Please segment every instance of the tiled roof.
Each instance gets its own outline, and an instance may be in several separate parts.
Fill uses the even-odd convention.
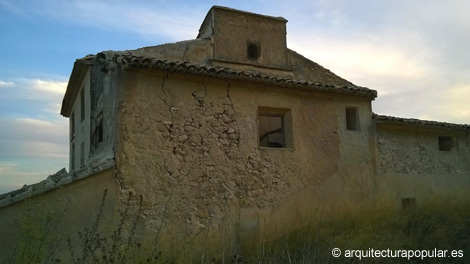
[[[417,119],[403,118],[381,115],[374,114],[373,119],[378,123],[388,123],[402,125],[407,125],[425,128],[431,129],[452,130],[459,130],[466,131],[470,132],[470,125],[466,124],[458,124],[442,122],[423,120]]]
[[[279,87],[310,90],[321,92],[350,95],[366,97],[373,99],[377,97],[377,92],[374,90],[353,85],[338,85],[326,83],[312,82],[299,80],[295,80],[290,76],[282,77],[274,76],[263,74],[253,71],[241,71],[220,67],[213,67],[185,62],[161,60],[156,58],[123,54],[111,52],[104,52],[97,54],[98,61],[102,64],[116,63],[121,69],[138,68],[155,69],[199,76],[238,81],[243,81]]]

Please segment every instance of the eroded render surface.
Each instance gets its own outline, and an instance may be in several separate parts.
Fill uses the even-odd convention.
[[[177,222],[195,231],[199,228],[222,224],[225,217],[233,217],[233,211],[238,208],[254,208],[265,209],[289,197],[296,192],[309,186],[319,186],[338,170],[338,160],[340,154],[335,105],[329,96],[318,97],[308,92],[300,93],[266,87],[256,87],[247,83],[231,82],[169,74],[161,72],[140,70],[126,72],[127,80],[119,110],[119,135],[117,157],[118,176],[124,189],[143,194],[147,203],[144,211],[149,220],[158,222],[163,216],[152,208],[170,199],[170,206],[175,209],[172,223]],[[293,147],[284,149],[259,148],[257,111],[260,106],[265,107],[289,109],[292,113]],[[314,140],[312,136],[329,140]]]

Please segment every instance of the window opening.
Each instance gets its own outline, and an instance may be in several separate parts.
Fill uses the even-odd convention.
[[[454,145],[452,137],[446,136],[439,136],[438,138],[439,150],[442,151],[451,151]]]
[[[260,54],[261,52],[259,43],[256,43],[248,41],[247,44],[247,54],[250,59],[253,59],[257,60],[260,56]]]
[[[73,140],[73,137],[75,133],[75,113],[72,113],[70,119],[71,126],[70,130],[71,128],[70,134],[71,132],[71,140]]]
[[[284,129],[284,116],[271,116],[259,115],[260,129],[260,146],[266,147],[279,148],[285,148]]]
[[[291,128],[290,111],[285,109],[264,108],[260,108],[258,113],[259,131],[259,144],[261,147],[278,148],[286,148],[292,146],[292,135]]]
[[[85,118],[85,100],[84,87],[82,87],[80,95],[80,100],[81,104],[80,102],[81,108],[81,121],[82,123]]]
[[[353,107],[347,107],[346,110],[346,126],[347,130],[356,131],[354,130],[359,130],[358,113],[357,108]]]

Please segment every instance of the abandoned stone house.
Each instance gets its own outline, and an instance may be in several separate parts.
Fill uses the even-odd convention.
[[[108,190],[106,212],[112,214],[120,211],[131,193],[142,197],[140,220],[147,230],[156,230],[164,217],[168,218],[169,233],[196,232],[205,228],[218,232],[237,219],[247,232],[267,232],[297,226],[293,224],[311,216],[316,208],[330,204],[356,203],[380,197],[398,206],[420,203],[432,196],[450,197],[470,187],[470,126],[376,115],[372,113],[371,102],[377,95],[377,91],[355,85],[286,47],[286,19],[213,6],[203,21],[197,39],[125,51],[106,51],[79,59],[74,63],[60,114],[70,119],[70,172],[59,173],[40,183],[0,196],[0,202],[3,228],[15,231],[14,215],[22,208],[18,202],[29,196],[45,204],[51,201],[67,200],[76,213],[66,219],[78,228],[98,205],[104,190]],[[171,209],[171,216],[156,207],[162,204]]]

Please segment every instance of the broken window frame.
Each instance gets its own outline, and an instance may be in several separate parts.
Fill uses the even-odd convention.
[[[292,127],[291,114],[289,109],[274,108],[266,107],[258,107],[258,144],[260,148],[279,149],[285,149],[293,147],[292,133]],[[263,120],[264,119],[260,117],[280,118],[280,127],[274,130],[265,133],[261,136],[261,129]],[[269,135],[277,134],[281,133],[282,142],[276,141],[269,142]],[[265,144],[264,141],[267,138],[268,140]]]

